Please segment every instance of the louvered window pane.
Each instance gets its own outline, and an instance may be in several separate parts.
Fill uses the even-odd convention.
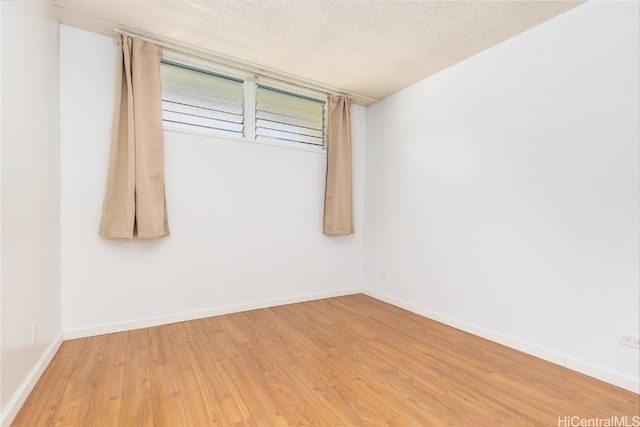
[[[264,87],[258,86],[256,90],[256,140],[263,140],[275,139],[285,141],[320,146],[324,146],[325,102],[304,97]]]
[[[213,134],[243,137],[243,82],[241,81],[170,63],[162,62],[161,66],[162,80],[162,101],[163,121],[173,127],[191,130],[195,129],[209,131]]]

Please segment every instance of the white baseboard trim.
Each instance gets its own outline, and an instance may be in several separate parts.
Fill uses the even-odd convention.
[[[11,424],[31,392],[58,350],[63,340],[63,333],[59,332],[52,343],[47,347],[42,355],[27,375],[15,393],[9,400],[4,408],[0,417],[0,426],[7,426]]]
[[[84,328],[68,329],[63,331],[64,340],[73,339],[138,329],[174,323],[214,316],[283,305],[349,295],[364,293],[364,289],[360,288],[352,288],[340,290],[332,291],[256,301],[247,303],[229,305],[187,312],[176,313],[168,315],[102,325]]]
[[[362,293],[377,299],[455,328],[540,358],[608,383],[636,393],[640,393],[640,379],[630,377],[548,349],[466,322],[445,315],[372,290],[364,289]]]

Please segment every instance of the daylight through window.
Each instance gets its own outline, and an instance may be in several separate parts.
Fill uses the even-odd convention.
[[[180,64],[163,61],[161,66],[162,82],[162,109],[165,128],[197,131],[206,134],[247,139],[263,142],[272,142],[321,147],[325,147],[326,107],[326,98],[316,98],[252,81],[222,75]]]

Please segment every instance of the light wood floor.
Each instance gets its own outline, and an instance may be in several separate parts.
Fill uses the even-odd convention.
[[[339,426],[344,425],[379,426],[436,426],[559,425],[559,417],[604,418],[627,416],[630,424],[640,413],[639,396],[566,369],[476,337],[362,295],[358,295],[264,309],[64,342],[53,360],[15,420],[15,426],[75,425],[258,426],[295,425]]]

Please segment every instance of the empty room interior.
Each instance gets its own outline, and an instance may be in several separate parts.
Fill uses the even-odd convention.
[[[640,426],[640,3],[636,1],[540,1],[17,0],[0,2],[0,425],[31,426],[272,426],[281,425],[350,426]]]

